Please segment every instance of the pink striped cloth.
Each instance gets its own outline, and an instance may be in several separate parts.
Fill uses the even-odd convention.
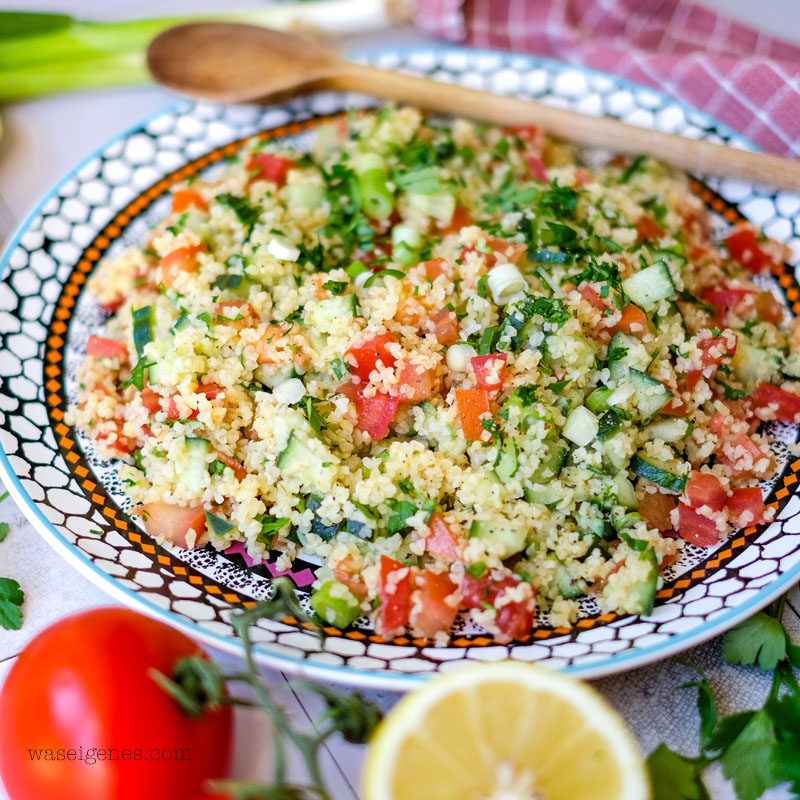
[[[714,116],[766,150],[783,155],[800,157],[800,48],[768,36],[685,0],[417,0],[417,24],[424,32],[459,43],[538,54],[607,71],[656,88]]]

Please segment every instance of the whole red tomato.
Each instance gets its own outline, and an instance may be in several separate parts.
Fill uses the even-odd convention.
[[[102,608],[76,614],[46,629],[27,646],[9,673],[0,693],[0,775],[11,800],[183,800],[199,793],[205,779],[226,777],[230,758],[232,717],[230,706],[222,706],[193,719],[146,674],[153,668],[169,676],[176,662],[186,656],[205,656],[197,644],[168,626],[137,613],[121,608]]]

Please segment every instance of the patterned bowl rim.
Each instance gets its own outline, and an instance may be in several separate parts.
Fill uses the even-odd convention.
[[[25,490],[4,449],[0,446],[0,479],[33,526],[68,563],[115,599],[171,626],[197,640],[232,655],[242,656],[242,647],[239,640],[202,628],[187,618],[149,602],[145,596],[124,586],[94,563],[92,558],[66,540],[42,512],[37,502]],[[639,667],[671,656],[713,638],[772,602],[800,579],[799,561],[747,600],[688,631],[671,635],[667,642],[607,655],[588,664],[571,664],[558,669],[584,679],[594,678]],[[400,55],[419,54],[459,54],[500,59],[503,66],[515,69],[514,59],[524,63],[527,68],[570,69],[585,75],[607,79],[620,88],[649,92],[666,100],[703,124],[712,124],[719,133],[732,138],[749,150],[762,151],[756,144],[706,113],[657,89],[597,69],[517,52],[443,45],[406,45],[385,50],[361,49],[348,54],[353,59],[371,59],[387,52]],[[268,645],[254,647],[255,660],[266,666],[337,683],[395,691],[405,691],[427,680],[432,673],[381,672],[347,666],[325,664],[270,651]],[[192,107],[190,101],[178,100],[151,113],[104,142],[58,181],[16,228],[0,258],[0,281],[5,280],[11,257],[29,227],[64,185],[113,145],[126,140],[149,123],[165,115]]]

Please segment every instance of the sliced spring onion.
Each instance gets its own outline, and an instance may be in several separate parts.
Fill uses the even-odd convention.
[[[359,261],[353,261],[345,270],[351,278],[355,278],[359,275],[365,272],[369,271],[363,263]]]
[[[393,277],[398,279],[402,279],[405,277],[405,273],[394,269],[384,269],[379,272],[366,279],[363,284],[364,288],[369,288],[378,278],[389,277]]]
[[[280,382],[273,388],[272,393],[276,401],[285,405],[293,405],[301,401],[305,394],[305,387],[302,381],[298,378],[290,378]]]
[[[361,206],[366,215],[374,219],[380,220],[388,218],[394,209],[395,201],[393,193],[388,186],[389,181],[387,171],[380,169],[371,169],[358,175],[358,185],[361,196]]]
[[[153,341],[153,324],[152,307],[148,305],[141,308],[133,310],[132,315],[134,344],[139,358],[143,356],[145,345]]]
[[[419,262],[420,260],[419,251],[410,247],[406,242],[401,242],[393,247],[392,257],[394,261],[404,266],[410,266]]]
[[[514,264],[508,263],[495,266],[488,275],[488,286],[497,305],[505,305],[513,297],[527,288],[527,281]]]
[[[287,240],[279,237],[274,237],[269,243],[267,247],[269,253],[279,260],[288,261],[296,261],[300,256],[300,251],[298,247]]]
[[[392,242],[395,247],[402,243],[413,249],[418,249],[422,247],[423,242],[421,233],[418,229],[410,225],[395,225],[391,233]]]
[[[372,171],[378,171],[387,172],[387,166],[383,157],[376,153],[363,153],[353,160],[353,168],[356,175],[361,176]]]
[[[394,182],[398,188],[406,192],[423,195],[428,195],[436,193],[441,190],[441,185],[433,167],[423,167],[400,174],[394,175]]]
[[[465,344],[454,344],[448,348],[446,355],[446,361],[448,368],[456,372],[466,372],[468,368],[472,358],[478,355],[477,351],[471,345]]]

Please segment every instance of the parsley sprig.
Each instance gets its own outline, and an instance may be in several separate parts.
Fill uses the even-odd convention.
[[[705,675],[693,666],[698,678],[683,684],[681,688],[696,688],[698,713],[700,720],[700,753],[695,757],[682,756],[662,744],[652,752],[647,761],[654,790],[654,800],[710,800],[702,778],[702,771],[712,763],[719,763],[723,773],[732,783],[738,800],[756,800],[769,788],[785,782],[789,786],[793,797],[800,797],[800,690],[793,668],[800,668],[800,646],[794,645],[780,621],[785,603],[785,596],[768,612],[760,612],[729,632],[723,645],[723,659],[732,664],[755,665],[765,670],[774,670],[772,685],[765,705],[760,709],[741,712],[720,718],[713,692]]]

